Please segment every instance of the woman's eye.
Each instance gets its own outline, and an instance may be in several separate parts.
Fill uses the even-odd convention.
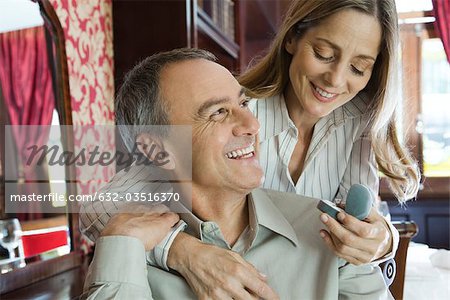
[[[322,61],[324,61],[328,62],[333,60],[334,58],[334,56],[329,56],[323,55],[319,53],[316,51],[314,51],[314,54],[316,58]]]
[[[351,68],[353,73],[358,76],[364,76],[364,71],[359,70],[359,69],[352,65]]]

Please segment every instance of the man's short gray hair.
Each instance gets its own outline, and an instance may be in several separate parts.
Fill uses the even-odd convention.
[[[130,152],[133,148],[134,144],[138,135],[143,132],[146,125],[169,125],[169,119],[168,114],[170,110],[167,101],[163,101],[160,89],[160,75],[162,70],[170,64],[190,60],[199,59],[203,59],[215,62],[217,59],[213,54],[205,50],[190,48],[183,48],[170,51],[158,53],[144,59],[125,75],[124,81],[116,96],[115,105],[115,112],[116,124],[119,125],[119,131],[125,144]],[[163,130],[164,126],[161,126],[162,130],[158,131],[158,134],[163,137],[167,134],[167,130]]]

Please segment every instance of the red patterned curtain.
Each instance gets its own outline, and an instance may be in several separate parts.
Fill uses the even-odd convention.
[[[10,125],[50,125],[55,105],[50,67],[48,58],[44,27],[37,27],[3,33],[0,34],[0,82],[3,94],[5,106]],[[13,132],[17,152],[18,170],[18,177],[26,181],[27,178],[48,180],[47,166],[31,166],[24,169],[26,153],[21,151],[34,144],[39,145],[45,144],[49,134],[41,131],[36,135],[37,131],[27,130],[27,135],[17,131]],[[43,183],[41,191],[31,190],[26,186],[18,185],[22,193],[49,193],[48,188]],[[35,212],[30,218],[39,218],[41,213]]]
[[[450,62],[450,0],[433,0],[433,9],[436,20],[435,27],[442,41],[447,57],[449,64]]]
[[[36,27],[32,28],[4,33],[0,34],[0,78],[5,104],[7,108],[11,125],[47,125],[51,124],[52,116],[55,102],[52,87],[52,82],[47,53],[44,27]]]

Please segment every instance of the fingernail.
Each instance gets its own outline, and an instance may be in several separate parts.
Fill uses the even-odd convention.
[[[326,214],[322,214],[320,217],[321,221],[325,223],[328,221],[328,216]]]
[[[321,231],[320,234],[321,237],[324,238],[325,238],[325,233]]]
[[[345,218],[345,214],[341,212],[339,212],[337,216],[339,221],[343,221]]]
[[[266,274],[259,272],[259,273],[261,276],[266,278],[268,276]]]

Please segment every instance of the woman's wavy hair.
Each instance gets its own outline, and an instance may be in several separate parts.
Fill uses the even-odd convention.
[[[317,25],[325,18],[339,11],[346,9],[353,9],[365,13],[378,19],[382,29],[382,42],[372,75],[366,87],[361,92],[367,93],[372,100],[368,108],[371,113],[371,134],[372,144],[379,170],[386,175],[391,189],[399,201],[403,202],[416,196],[420,183],[420,173],[416,163],[411,157],[408,150],[403,147],[398,139],[395,118],[395,112],[398,102],[396,91],[398,40],[398,23],[395,0],[295,0],[291,5],[278,32],[271,45],[267,54],[263,57],[239,78],[240,83],[249,90],[248,95],[257,98],[264,98],[283,93],[289,81],[289,68],[292,57],[285,49],[286,41],[293,37],[299,39],[308,29]]]

